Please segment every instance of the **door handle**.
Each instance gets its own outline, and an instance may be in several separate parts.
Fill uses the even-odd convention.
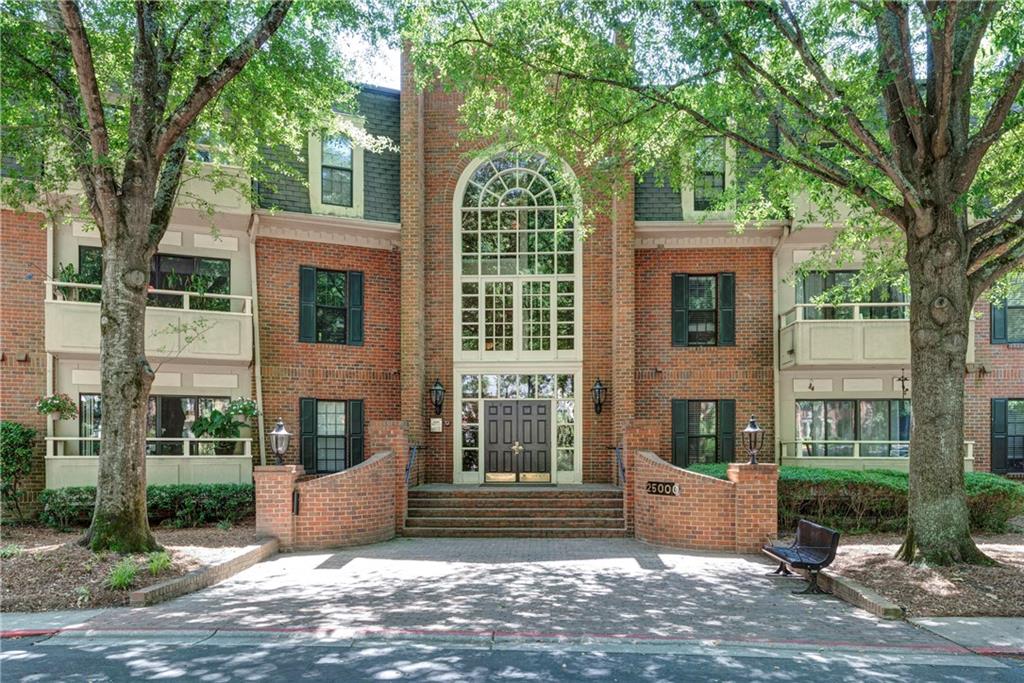
[[[514,444],[510,449],[517,455],[521,454],[523,450],[525,450],[524,446],[523,446],[516,440]]]

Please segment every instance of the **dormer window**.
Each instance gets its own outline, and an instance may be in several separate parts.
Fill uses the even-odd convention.
[[[709,211],[714,209],[724,193],[726,180],[726,150],[724,138],[718,136],[706,136],[697,148],[694,159],[694,172],[693,205],[694,211]]]
[[[324,204],[346,207],[353,207],[353,153],[351,141],[343,136],[332,136],[322,140],[321,159],[321,199]]]

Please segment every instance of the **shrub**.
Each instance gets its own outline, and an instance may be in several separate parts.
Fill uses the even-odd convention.
[[[106,580],[106,585],[113,590],[128,590],[134,583],[139,568],[131,557],[125,557],[112,568]]]
[[[152,485],[147,488],[147,506],[150,522],[163,523],[178,527],[197,526],[224,520],[232,523],[254,513],[254,487],[250,484],[192,484],[188,485]],[[54,528],[65,529],[73,523],[87,521],[94,507],[95,487],[69,487],[58,489],[46,489],[39,495],[43,510],[40,515],[41,521]]]
[[[800,518],[807,519],[848,532],[905,531],[907,516],[908,474],[891,470],[872,470],[858,471],[784,466],[779,468],[779,528],[783,531],[793,530]],[[1024,512],[1024,486],[999,476],[986,473],[964,473],[971,527],[974,531],[1001,532],[1007,530],[1009,520]],[[727,465],[723,463],[692,465],[689,470],[726,480]]]
[[[169,553],[166,550],[153,552],[148,555],[148,568],[151,575],[156,576],[162,572],[170,568],[172,563]]]
[[[0,496],[5,504],[11,505],[16,512],[18,518],[23,519],[19,501],[23,495],[20,486],[22,479],[30,473],[32,464],[32,445],[36,435],[36,431],[19,423],[3,420],[0,424]]]
[[[39,516],[40,521],[53,528],[60,530],[64,530],[75,523],[88,520],[95,505],[96,492],[95,487],[88,486],[68,487],[57,489],[45,489],[40,494],[39,499],[42,509]]]

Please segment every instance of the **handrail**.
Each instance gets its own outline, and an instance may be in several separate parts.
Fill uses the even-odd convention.
[[[192,298],[202,299],[212,299],[242,302],[242,314],[252,315],[252,297],[247,295],[189,292],[191,291],[150,288],[146,291],[148,295],[164,295],[182,298],[182,307],[168,306],[161,306],[151,302],[147,302],[147,307],[190,311],[197,310],[207,313],[233,313],[236,311],[209,311],[205,309],[196,309],[192,307]],[[68,301],[62,298],[58,299],[55,293],[57,288],[88,290],[102,290],[102,286],[98,284],[65,282],[52,280],[46,280],[46,301]],[[96,302],[72,302],[76,303],[98,303]]]
[[[412,444],[409,446],[410,452],[405,471],[405,485],[408,487],[412,471],[418,451],[421,445],[417,444]]]
[[[820,304],[797,304],[779,315],[781,328],[799,322],[834,322],[838,320],[846,321],[851,320],[869,321],[890,320],[908,320],[910,302],[864,302],[860,303]],[[807,318],[804,313],[808,308],[818,311],[835,310],[852,310],[852,316],[840,318]],[[864,309],[899,309],[900,315],[895,317],[864,317]]]
[[[159,454],[177,457],[188,457],[192,455],[206,455],[198,453],[192,444],[239,443],[243,443],[243,453],[237,455],[251,457],[252,438],[183,437],[178,438],[170,437],[151,437],[146,439],[146,443],[182,443],[182,453]],[[64,452],[64,444],[70,442],[99,442],[102,437],[94,436],[46,436],[45,441],[47,446],[46,451],[47,457],[82,457],[83,454],[68,454]]]
[[[614,446],[606,446],[607,449],[615,451],[614,452],[621,485],[625,485],[626,479],[625,467],[623,457],[621,444]]]

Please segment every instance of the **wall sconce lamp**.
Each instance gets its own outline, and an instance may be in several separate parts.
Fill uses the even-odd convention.
[[[607,393],[607,389],[598,377],[591,391],[593,400],[595,413],[597,414],[601,414]]]
[[[430,391],[432,404],[436,415],[441,415],[445,395],[446,391],[439,379],[436,378]]]

